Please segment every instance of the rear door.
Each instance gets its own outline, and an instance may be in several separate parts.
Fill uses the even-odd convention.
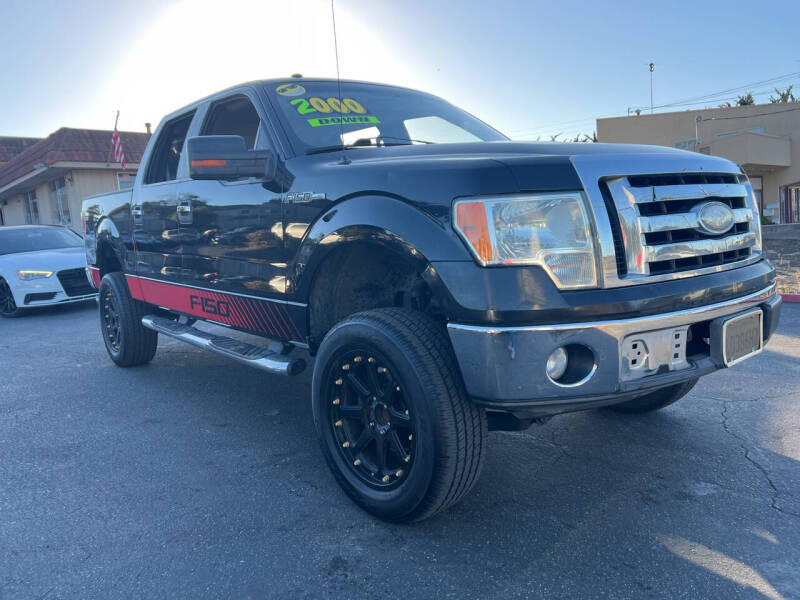
[[[178,185],[178,219],[184,243],[182,247],[183,267],[198,288],[219,293],[211,299],[194,305],[196,314],[277,339],[301,341],[302,337],[291,315],[295,309],[283,300],[285,292],[285,267],[281,196],[281,190],[268,190],[258,178],[245,178],[237,181],[185,180]],[[244,138],[248,148],[273,148],[258,98],[245,88],[207,104],[199,135],[237,135]]]
[[[141,185],[135,191],[131,208],[133,227],[133,242],[136,255],[135,273],[143,277],[172,280],[181,277],[181,244],[177,200],[178,180],[187,177],[188,170],[183,149],[195,111],[190,111],[167,122],[159,129],[157,140],[150,154]]]

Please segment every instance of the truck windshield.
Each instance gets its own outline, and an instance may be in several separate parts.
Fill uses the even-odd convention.
[[[23,227],[25,228],[0,230],[0,255],[56,249],[60,248],[79,247],[83,245],[83,239],[72,231],[65,228],[47,227]]]
[[[267,93],[280,114],[286,131],[299,154],[333,151],[344,145],[351,147],[360,147],[434,143],[438,144],[483,141],[505,141],[506,137],[470,114],[434,96],[406,89],[374,84],[342,82],[340,95],[336,81],[315,81],[296,80],[283,83],[267,84]]]

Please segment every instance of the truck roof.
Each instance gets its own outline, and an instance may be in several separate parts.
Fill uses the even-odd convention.
[[[303,82],[321,82],[354,84],[364,84],[408,90],[433,96],[434,95],[424,91],[397,85],[370,81],[350,79],[344,79],[338,80],[334,78],[316,77],[297,77],[289,76],[284,78],[273,78],[257,80],[253,80],[233,85],[205,96],[187,104],[168,113],[163,116],[159,123],[172,118],[201,103],[226,94],[231,91],[248,86],[267,86],[272,84],[276,85],[290,81]]]

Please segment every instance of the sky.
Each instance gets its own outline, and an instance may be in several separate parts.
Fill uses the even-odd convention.
[[[756,92],[756,102],[767,102],[771,84],[747,85],[787,75],[773,83],[782,88],[791,83],[800,92],[800,46],[797,42],[798,0],[763,3],[738,1],[551,1],[335,0],[341,77],[397,84],[435,93],[478,116],[514,139],[562,139],[595,130],[594,118],[623,115],[632,107],[650,108],[650,62],[654,62],[654,104],[660,106],[734,88]],[[335,77],[336,67],[329,0],[138,0],[134,2],[19,0],[1,0],[0,5],[0,135],[43,137],[61,127],[111,129],[118,109],[120,130],[144,131],[146,121],[156,125],[165,114],[224,87],[251,80],[292,75]],[[713,106],[742,92],[732,91],[702,103],[657,110],[675,110]]]

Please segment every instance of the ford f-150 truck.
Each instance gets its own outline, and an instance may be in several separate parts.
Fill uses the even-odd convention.
[[[484,457],[488,430],[521,429],[559,413],[603,407],[626,414],[657,410],[685,396],[700,377],[759,353],[777,325],[781,300],[775,293],[774,270],[762,254],[759,208],[747,177],[737,165],[721,158],[654,146],[512,142],[485,123],[437,97],[412,90],[370,83],[295,77],[244,84],[195,102],[164,118],[145,151],[133,188],[90,198],[83,203],[89,276],[99,291],[101,332],[110,358],[124,368],[153,360],[159,335],[172,337],[273,374],[295,375],[313,356],[312,407],[322,451],[338,483],[357,504],[385,520],[408,521],[423,519],[459,501],[476,482]],[[200,320],[258,336],[223,335]]]

